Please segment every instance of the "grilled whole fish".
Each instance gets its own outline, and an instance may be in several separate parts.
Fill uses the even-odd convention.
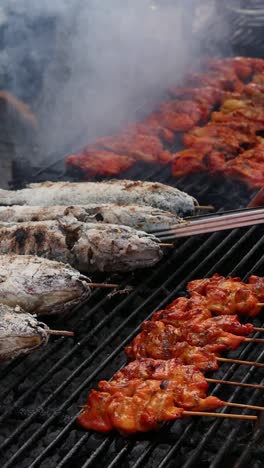
[[[58,205],[48,207],[40,206],[16,205],[8,207],[0,207],[0,222],[21,222],[55,220],[62,216],[73,216],[79,221],[89,223],[102,222],[112,224],[124,225],[147,232],[158,230],[166,230],[180,223],[184,223],[183,219],[169,212],[146,206],[133,205],[121,206],[114,204],[104,204],[100,205],[92,204],[83,206],[79,205],[64,207],[66,206]]]
[[[30,184],[28,187],[16,191],[0,190],[0,204],[5,205],[39,205],[43,206],[58,205],[84,205],[92,203],[113,203],[119,205],[129,205],[134,204],[141,205],[145,205],[171,212],[180,216],[188,216],[194,214],[195,206],[198,202],[191,196],[173,187],[156,182],[133,181],[127,180],[111,180],[113,181],[95,182],[46,182]]]
[[[155,265],[162,257],[163,253],[157,238],[142,231],[138,231],[129,227],[109,224],[81,223],[70,217],[66,217],[56,221],[31,222],[14,224],[10,223],[0,223],[0,254],[15,253],[21,255],[35,255],[69,264],[81,271],[128,271]]]
[[[21,309],[17,308],[13,308],[6,305],[0,304],[0,361],[14,358],[20,355],[29,353],[46,344],[49,337],[47,331],[48,327],[40,322],[30,314],[25,312]]]
[[[40,315],[64,313],[90,296],[89,280],[69,265],[35,256],[25,255],[0,255],[0,303],[5,304],[12,307],[17,305],[31,313]]]

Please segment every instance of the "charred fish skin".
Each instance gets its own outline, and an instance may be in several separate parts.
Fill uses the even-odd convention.
[[[89,223],[90,224],[83,223],[82,228],[81,235],[72,248],[72,253],[75,257],[74,266],[84,272],[88,264],[89,272],[98,271],[132,271],[136,269],[144,268],[153,266],[160,261],[163,255],[158,239],[153,236],[126,226],[113,225],[109,224],[100,225]],[[87,262],[82,262],[84,258]]]
[[[25,312],[21,309],[17,308],[12,308],[6,305],[0,304],[0,361],[4,361],[9,359],[13,359],[21,355],[30,353],[41,347],[46,345],[49,337],[47,331],[48,327],[42,323],[37,321],[37,319],[30,314]]]
[[[149,234],[128,227],[108,224],[103,224],[74,222],[74,218],[66,218],[59,221],[47,221],[31,223],[22,223],[16,224],[0,223],[0,254],[14,253],[20,255],[34,255],[49,259],[67,263],[83,272],[108,271],[131,271],[135,269],[153,266],[162,258],[163,254],[157,238]]]
[[[13,307],[17,305],[26,310],[28,313],[40,315],[53,315],[66,313],[79,303],[88,299],[91,293],[89,286],[89,278],[85,277],[69,265],[62,263],[35,256],[27,255],[8,255],[0,255],[0,303]]]
[[[0,222],[13,222],[17,223],[24,222],[31,222],[51,220],[55,220],[63,216],[73,216],[79,221],[89,223],[102,223],[124,225],[147,232],[155,232],[155,230],[167,230],[184,221],[183,219],[169,212],[147,206],[133,205],[127,205],[123,206],[114,204],[93,204],[89,205],[79,205],[67,206],[57,205],[48,207],[42,206],[15,205],[10,207],[0,207]]]
[[[0,204],[5,205],[37,205],[41,206],[62,205],[83,205],[93,203],[113,203],[119,205],[129,205],[134,204],[148,206],[167,211],[180,216],[190,216],[194,214],[195,206],[199,202],[191,196],[171,186],[156,182],[135,181],[125,180],[111,180],[113,181],[95,182],[46,182],[30,184],[28,187],[16,191],[0,190]]]

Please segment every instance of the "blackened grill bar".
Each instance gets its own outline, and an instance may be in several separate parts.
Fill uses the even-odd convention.
[[[245,244],[250,243],[250,239],[258,232],[258,228],[245,229],[240,238],[240,233],[233,231],[226,236],[222,236],[221,234],[217,233],[212,235],[206,240],[204,244],[199,247],[195,247],[195,253],[194,258],[190,257],[186,259],[185,266],[184,264],[160,286],[159,290],[155,290],[153,294],[155,298],[160,294],[162,289],[165,288],[164,292],[165,298],[156,308],[161,308],[164,304],[168,302],[170,298],[175,296],[184,286],[189,279],[203,275],[204,276],[209,276],[213,272],[218,271],[222,264],[228,262],[228,258],[230,257],[230,253],[234,255],[234,254],[241,245]],[[102,359],[102,363],[99,368],[97,368],[89,375],[88,379],[84,380],[81,385],[73,395],[64,402],[62,409],[67,407],[68,404],[75,403],[78,396],[82,390],[82,389],[86,391],[86,389],[91,382],[95,377],[98,381],[97,374],[108,365],[109,365],[116,355],[122,351],[123,347],[128,341],[135,333],[135,329],[125,340],[125,342],[122,342],[111,354],[104,362]],[[254,254],[258,253],[258,256],[261,251],[261,247],[263,243],[261,235],[256,244],[251,245],[251,248],[245,258],[241,258],[241,260],[238,264],[235,270],[232,271],[232,274],[237,274],[243,271],[243,264],[245,269],[244,271],[247,275],[251,273],[246,264]],[[74,428],[74,416],[73,414],[73,419],[63,428],[61,433],[45,448],[44,453],[39,455],[35,461],[29,466],[38,466],[37,461],[38,459],[41,460],[51,452],[54,445],[58,445],[64,437],[66,438],[69,430]],[[56,414],[50,417],[43,426],[40,427],[40,434],[34,434],[33,438],[27,442],[25,447],[22,446],[17,453],[15,458],[12,457],[5,466],[16,466],[14,463],[20,458],[26,448],[29,448],[32,443],[36,440],[36,436],[41,438],[44,429],[49,427],[53,420],[56,416]],[[173,256],[175,258],[182,252],[183,257],[188,251],[188,247],[190,248],[193,243],[197,245],[197,244],[193,239],[189,239],[179,247],[180,252],[176,255],[175,253]],[[155,271],[152,275],[151,281],[158,281],[159,276],[160,276],[173,260],[173,259],[169,258],[163,266],[159,272]],[[94,353],[81,364],[82,368],[83,368],[104,349],[105,345],[105,341],[100,343],[100,347],[97,349],[97,353]],[[142,313],[152,298],[148,297],[149,298],[140,305],[139,310],[135,310],[135,315]],[[176,289],[171,290],[171,283],[175,284],[175,277],[182,274],[184,278],[182,282],[177,282],[178,285]],[[188,269],[188,265],[191,265],[193,263],[197,265],[197,266],[191,274],[184,276],[184,270]],[[104,453],[105,446],[111,443],[106,438],[107,442],[103,442],[103,447],[98,448],[99,451],[95,451],[98,455]],[[96,466],[95,452],[91,458],[88,464],[83,466]],[[83,443],[94,436],[89,435],[89,438],[85,433],[85,436],[81,436],[80,443],[76,445],[80,448],[81,440],[83,440]],[[65,462],[61,460],[59,466],[69,466],[70,460],[66,455]],[[247,357],[249,348],[247,347],[239,357]],[[208,248],[210,251],[209,258],[204,258],[203,254]],[[232,373],[230,368],[223,378],[229,378]],[[215,265],[214,260],[214,255],[218,256],[217,255],[221,254],[219,260]],[[246,380],[250,379],[251,373],[250,371],[245,372]],[[228,251],[228,246],[233,239],[232,252]],[[122,303],[128,304],[131,300],[131,298],[126,298]],[[215,243],[214,240],[219,242],[216,242],[216,251],[211,251],[211,247],[212,248]],[[258,258],[258,262],[260,262],[259,269],[263,263],[264,259]],[[119,328],[122,329],[126,325],[127,321],[121,324]],[[112,340],[116,334],[113,332],[109,338]],[[127,448],[122,451],[122,457],[125,456]],[[74,453],[76,453],[73,446],[72,448],[73,452],[72,456],[74,457]],[[34,421],[32,417],[30,417],[28,422]],[[236,242],[237,236],[239,239],[238,246]],[[45,374],[43,378],[43,383],[46,381]],[[256,273],[253,265],[252,273]],[[119,304],[121,305],[116,307],[119,308],[123,305],[122,309],[125,304]],[[207,270],[203,268],[207,263]],[[137,292],[138,294],[141,288],[139,287]],[[253,403],[257,402],[257,399],[254,399]],[[204,261],[199,262],[202,257]],[[196,425],[197,421],[193,423],[189,423]],[[157,435],[157,440],[159,439],[159,435]],[[135,445],[133,445],[135,451],[136,450]],[[58,389],[62,388],[61,384]],[[143,461],[145,462],[146,454]],[[107,466],[115,466],[113,465],[104,465]],[[67,359],[63,362],[67,363]],[[50,373],[48,378],[51,378]],[[96,310],[95,308],[94,312],[95,314]],[[116,371],[116,368],[112,369]],[[147,466],[146,464],[141,466]],[[119,331],[117,329],[117,334]],[[152,309],[149,311],[152,312]],[[69,384],[70,382],[65,383]],[[142,286],[144,287],[144,283]],[[252,346],[250,349],[252,350]],[[261,355],[260,358],[261,361]]]
[[[58,447],[68,438],[71,431],[75,431],[80,438],[77,443],[69,448],[69,454],[61,455],[60,466],[68,466],[77,457],[79,464],[78,451],[81,447],[85,453],[82,458],[87,458],[85,447],[93,437],[89,434],[84,435],[75,429],[74,421],[76,410],[76,402],[82,391],[86,392],[90,385],[95,385],[99,378],[97,373],[107,370],[110,376],[117,370],[118,366],[114,364],[116,357],[120,355],[124,346],[139,329],[139,324],[145,317],[145,306],[149,314],[155,309],[160,308],[182,290],[188,280],[197,277],[208,276],[218,270],[225,274],[237,265],[237,272],[233,274],[248,274],[256,262],[256,270],[252,269],[252,273],[261,274],[261,266],[264,260],[261,256],[262,236],[258,237],[255,243],[251,244],[251,239],[259,232],[263,232],[255,227],[247,229],[235,230],[228,233],[216,233],[209,236],[198,236],[196,240],[192,238],[179,242],[176,251],[154,271],[152,271],[150,277],[140,286],[141,274],[137,279],[135,292],[126,298],[109,314],[109,306],[105,295],[96,293],[94,308],[85,315],[94,321],[95,327],[82,337],[82,341],[72,349],[69,349],[47,374],[41,372],[41,378],[37,383],[29,386],[25,401],[36,392],[41,392],[42,385],[47,385],[48,379],[53,379],[69,361],[73,358],[80,348],[83,349],[84,361],[78,360],[76,368],[66,381],[59,385],[53,394],[44,401],[43,414],[52,414],[49,410],[44,411],[64,388],[71,384],[72,380],[88,365],[90,370],[88,376],[71,396],[63,399],[64,403],[62,409],[66,410],[69,404],[73,408],[71,420],[65,424],[53,440],[48,442],[47,446],[44,450],[39,447],[39,453],[32,460],[31,466],[37,466],[51,454],[56,452]],[[24,443],[5,466],[21,466],[20,460],[25,458],[26,451],[30,450],[34,442],[40,444],[45,430],[60,427],[61,413],[54,413],[38,428],[38,431]],[[111,332],[106,340],[103,338],[87,359],[87,353],[83,348],[93,336],[106,329],[108,323]],[[97,466],[98,460],[96,455],[108,453],[105,448],[112,445],[109,441],[117,440],[109,436],[87,460],[87,466]],[[21,428],[22,431],[35,427],[33,422],[40,424],[39,415],[33,413],[26,417],[26,411],[23,415],[24,423]],[[114,344],[110,347],[110,354],[105,361],[103,358],[105,349],[116,337],[120,331],[126,339],[122,343]],[[35,383],[34,372],[36,373],[37,365],[33,360],[32,373],[28,371],[28,367],[21,362],[23,370],[20,379],[21,383],[25,373]],[[11,433],[6,448],[13,447],[23,434],[16,431],[17,436]],[[117,456],[122,461],[126,460],[129,450],[124,446]],[[47,350],[45,354],[40,356],[38,361],[42,364],[53,354]],[[132,313],[125,321],[121,312],[132,306]],[[114,329],[109,325],[110,319],[119,318],[118,328]],[[102,320],[96,318],[101,306],[105,307],[105,314]],[[61,352],[60,346],[61,341],[53,344],[51,351],[56,349],[58,357]],[[235,258],[241,248],[246,253],[250,244],[249,252],[244,257]],[[12,381],[12,387],[6,390],[5,394],[10,394],[16,385],[16,377]],[[141,291],[146,289],[150,292],[146,300],[143,300]],[[133,283],[133,279],[131,275],[123,279],[125,284]],[[77,327],[78,319],[82,321],[81,310],[73,322]],[[132,451],[136,451],[140,444],[129,443]],[[250,381],[251,372],[244,370],[242,374]],[[142,455],[143,457],[141,466],[145,466],[147,455],[143,450]],[[133,309],[133,301],[140,302],[140,306]],[[195,184],[194,179],[191,185],[186,190],[191,191]],[[99,363],[99,367],[91,365],[94,359]],[[191,428],[196,427],[197,422],[191,422]],[[228,371],[224,378],[234,375]],[[157,435],[157,451],[159,446],[158,442],[161,436]],[[168,274],[168,279],[164,282],[164,274]],[[248,354],[243,352],[242,357],[248,358]],[[18,406],[18,413],[21,419],[20,405]],[[157,307],[161,297],[165,298]],[[152,454],[152,443],[148,452]],[[97,297],[104,298],[97,303]],[[140,457],[135,466],[139,466]],[[172,442],[170,449],[175,446]],[[164,180],[161,173],[160,180]],[[175,291],[175,284],[179,285]],[[138,320],[132,322],[133,317]],[[206,190],[205,183],[202,189]],[[225,208],[223,203],[220,209]],[[13,375],[16,376],[16,367]],[[242,268],[247,263],[248,267]],[[231,245],[233,251],[229,251]],[[181,282],[177,279],[181,276]],[[173,261],[177,262],[176,267]],[[80,398],[80,403],[84,400]],[[128,327],[127,331],[124,327]]]

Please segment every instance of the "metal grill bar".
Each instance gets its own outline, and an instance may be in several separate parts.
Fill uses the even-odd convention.
[[[177,289],[180,290],[179,288],[183,287],[187,280],[192,278],[194,274],[198,273],[203,266],[206,262],[207,262],[208,258],[207,256],[202,263],[202,264],[197,265],[199,266],[194,270],[192,272],[188,277],[184,279],[186,280],[175,289],[173,291],[170,295],[170,297],[174,295]],[[230,239],[231,237],[231,240],[235,241],[236,234],[234,231],[226,237],[228,238],[223,239],[223,240],[219,245],[217,249],[218,250],[226,247],[226,245]],[[249,230],[251,231],[245,233],[240,240],[240,244],[235,244],[233,247],[235,251],[239,246],[244,238],[245,241],[246,240],[252,236],[254,232],[255,228],[254,227]],[[124,345],[134,334],[134,331],[119,347],[117,351],[121,350]],[[116,353],[115,351],[110,357],[111,358],[106,360],[100,368],[106,366],[109,361],[113,358]],[[87,386],[88,382],[92,380],[93,376],[90,376],[82,385],[81,387],[83,388]],[[17,458],[15,457],[10,460],[6,466],[14,466],[11,464]],[[166,298],[160,303],[158,308],[162,307],[163,303],[167,302],[170,298]],[[255,251],[262,243],[263,242],[258,242],[258,246],[254,245],[252,249]],[[199,256],[203,250],[205,246],[201,246],[197,255]],[[54,419],[52,416],[44,425],[47,427],[51,421],[51,418]],[[194,257],[190,257],[192,258],[187,260],[187,263],[190,263],[194,261]],[[172,282],[174,278],[169,278],[166,283],[170,283]],[[230,252],[227,251],[225,255],[226,259],[229,256]],[[72,400],[72,398],[71,397],[67,403],[67,407],[68,406]],[[69,423],[67,429],[71,429],[72,423]],[[219,234],[215,234],[210,237],[213,237],[217,238]],[[26,447],[27,448],[29,444],[27,443],[25,447],[21,447],[24,451]],[[41,435],[39,434],[43,432],[43,427],[42,425],[41,431],[36,435]],[[65,407],[65,403],[60,409],[61,412]],[[218,268],[218,264],[217,262],[215,266],[214,264],[214,272],[216,267]],[[34,463],[30,466],[36,466],[38,465]],[[95,376],[99,371],[98,369],[95,373]],[[213,241],[209,237],[208,241]],[[220,262],[224,261],[221,257]],[[180,273],[178,271],[175,275],[175,276]],[[75,391],[74,397],[76,396],[76,392]],[[42,460],[38,456],[39,460],[38,461]],[[208,247],[207,243],[204,244]],[[58,437],[56,441],[57,443],[58,441]],[[34,441],[30,441],[31,444]],[[214,252],[214,254],[216,253],[218,252]],[[57,415],[56,413],[55,418]],[[63,435],[65,435],[64,432]],[[22,453],[21,450],[20,453]],[[81,389],[76,389],[79,390]],[[86,441],[86,436],[85,439]],[[45,451],[47,454],[46,450]]]
[[[89,310],[85,305],[85,315],[80,319],[80,314],[66,318],[69,326],[83,329],[79,343],[67,348],[64,340],[56,341],[39,355],[25,358],[3,367],[3,375],[12,377],[12,373],[24,366],[25,374],[2,391],[2,397],[7,397],[12,392],[16,392],[16,385],[23,385],[23,377],[28,376],[35,385],[20,392],[13,408],[4,412],[0,420],[17,415],[24,419],[2,444],[2,450],[15,444],[19,439],[19,447],[5,463],[2,468],[21,466],[20,459],[37,449],[37,454],[25,468],[36,468],[49,459],[58,448],[60,451],[72,433],[76,433],[77,443],[71,443],[62,451],[59,462],[56,466],[69,468],[74,465],[74,460],[78,459],[77,465],[83,467],[100,467],[102,458],[107,468],[118,467],[123,463],[129,467],[146,466],[149,462],[154,466],[166,466],[165,459],[169,463],[172,457],[166,455],[174,448],[186,445],[187,437],[199,426],[199,422],[191,420],[165,427],[155,438],[146,443],[141,441],[140,457],[137,452],[138,443],[132,441],[128,442],[113,434],[95,441],[94,434],[75,431],[75,402],[83,390],[87,392],[90,386],[94,386],[102,372],[104,377],[108,366],[114,371],[124,363],[123,348],[133,337],[138,330],[141,322],[150,316],[153,311],[162,307],[183,290],[187,281],[197,276],[209,276],[216,271],[226,274],[226,265],[239,273],[259,269],[262,264],[256,256],[260,254],[263,241],[260,228],[251,228],[224,232],[178,241],[178,248],[152,272],[146,280],[144,276],[125,276],[124,285],[130,283],[135,284],[135,289],[130,295],[115,305],[110,313],[108,300],[105,293],[94,292],[89,302],[92,306]],[[202,202],[212,201],[208,192],[208,179],[206,175],[201,175],[197,178],[176,180],[169,174],[169,169],[165,167],[148,170],[145,178],[176,185],[195,196]],[[80,365],[80,359],[68,376],[52,389],[49,383],[51,378],[55,379],[62,369],[75,359],[79,352],[83,353],[85,345],[89,347]],[[246,194],[237,185],[236,204],[228,205],[225,195],[225,188],[221,188],[219,198],[221,205],[216,208],[241,208]],[[23,402],[27,405],[36,392],[44,393],[40,405],[29,413],[21,414],[20,409]],[[160,440],[167,427],[179,432],[176,445],[174,440],[166,444],[166,451],[160,452]],[[52,358],[54,352],[62,355],[60,359],[54,361],[47,372],[42,375],[37,375],[38,366],[45,360]],[[227,378],[237,373],[237,366],[226,367],[222,366],[220,372]],[[142,178],[142,169],[138,167],[125,176],[128,178]],[[48,438],[48,431],[56,431],[55,436],[42,447],[41,438]],[[243,349],[242,355],[246,357],[252,354],[253,347],[248,346]],[[253,374],[258,375],[253,368],[247,369],[246,380]],[[90,340],[97,336],[99,337],[94,348],[89,346]],[[240,249],[248,249],[248,253],[241,259]],[[68,409],[69,416],[62,421],[63,412]],[[88,320],[95,322],[92,328],[87,327]],[[148,291],[146,300],[141,299],[144,291]],[[111,323],[116,320],[118,325],[111,329]],[[62,345],[67,349],[65,353],[60,350]],[[128,309],[125,319],[122,313]],[[119,451],[115,446],[118,440]],[[99,320],[95,319],[99,312]],[[26,368],[25,362],[30,363]]]
[[[144,460],[148,454],[152,452],[156,444],[155,442],[155,444],[150,446],[144,454],[143,452],[140,458],[139,458],[135,464],[133,464],[133,468],[139,467]],[[244,377],[243,381],[247,381],[254,369],[252,367],[250,372],[249,370],[246,376],[247,377]],[[225,374],[224,379],[229,378],[232,374],[232,373],[230,368],[229,371]],[[114,466],[113,462],[114,463],[116,464],[119,459],[120,455],[119,453],[112,462],[113,466]],[[89,460],[86,461],[88,462],[84,464],[82,468],[86,467],[91,466],[91,464]],[[163,464],[163,462],[158,466],[166,466],[167,458],[166,458]],[[262,241],[258,244],[260,245],[263,241],[264,240],[260,239]],[[234,396],[239,392],[235,391]],[[211,273],[207,272],[209,273],[205,276],[209,276]],[[216,387],[217,389],[221,386],[217,385]],[[244,351],[243,356],[247,355]],[[235,368],[235,366],[232,366],[233,371]],[[162,307],[161,303],[158,308]],[[229,273],[234,275],[234,272]],[[99,454],[98,455],[102,452],[100,451],[101,452],[96,452]],[[252,250],[256,250],[254,247]],[[230,401],[232,401],[231,398]],[[215,272],[215,267],[214,270]],[[214,391],[213,394],[215,393]]]

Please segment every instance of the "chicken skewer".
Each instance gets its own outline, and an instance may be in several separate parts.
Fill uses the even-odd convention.
[[[69,332],[57,330],[51,330],[43,323],[38,321],[35,317],[19,308],[10,307],[6,305],[0,304],[0,361],[12,359],[21,355],[30,353],[46,345],[50,335],[73,336],[73,332]]]
[[[92,429],[107,432],[115,428],[124,435],[151,430],[158,428],[160,422],[172,420],[181,417],[180,408],[185,410],[202,411],[210,410],[225,406],[240,407],[256,410],[262,410],[262,407],[225,402],[216,397],[206,395],[208,384],[204,376],[193,366],[180,366],[176,360],[161,362],[147,360],[140,362],[136,368],[125,368],[115,375],[112,382],[102,381],[98,383],[99,391],[92,390],[82,413],[78,416],[77,421],[87,429]],[[135,373],[139,377],[134,377]]]
[[[230,333],[241,335],[246,335],[256,331],[264,331],[264,328],[255,327],[250,323],[243,324],[239,322],[237,315],[229,315],[231,314],[224,315],[222,314],[214,316],[210,310],[210,304],[207,305],[205,298],[194,292],[190,299],[183,297],[178,298],[166,307],[166,309],[155,312],[150,320],[158,321],[162,321],[163,323],[172,325],[178,328],[193,323],[201,323],[210,324]]]
[[[113,203],[119,205],[129,205],[133,204],[148,206],[167,211],[180,216],[184,216],[193,215],[198,202],[191,196],[173,187],[156,182],[131,181],[127,180],[112,180],[114,181],[73,183],[71,182],[47,182],[30,184],[27,188],[15,191],[0,190],[0,204],[5,205],[37,205],[41,206],[64,205],[77,205]]]
[[[219,353],[223,351],[236,349],[242,343],[249,340],[242,336],[238,336],[221,330],[216,327],[207,326],[203,323],[193,325],[189,324],[184,328],[175,328],[174,326],[165,324],[161,321],[151,322],[153,321],[147,321],[142,324],[142,332],[134,338],[131,345],[124,350],[129,358],[147,357],[160,358],[162,359],[174,357],[173,353],[179,342],[186,342],[190,345],[200,347],[214,353]]]
[[[212,396],[207,397],[208,384],[203,374],[201,373],[193,379],[193,375],[198,372],[196,368],[190,369],[194,366],[181,366],[188,369],[185,375],[186,379],[183,383],[178,377],[177,372],[167,376],[163,379],[153,379],[151,375],[147,379],[133,378],[128,380],[118,379],[109,382],[107,381],[100,381],[98,385],[99,391],[112,394],[111,395],[121,394],[124,396],[133,396],[135,393],[148,390],[150,385],[152,391],[155,390],[173,390],[175,403],[185,409],[194,409],[207,410],[216,409],[222,406],[227,406],[240,407],[260,411],[264,409],[262,406],[239,404],[241,403],[233,403],[219,400],[219,398]]]
[[[72,216],[81,222],[90,223],[100,223],[124,225],[147,232],[154,230],[165,229],[169,229],[173,227],[177,224],[186,224],[185,221],[172,213],[147,206],[133,205],[122,206],[114,204],[92,204],[90,205],[83,205],[67,206],[59,205],[44,207],[46,206],[30,206],[26,205],[22,206],[18,205],[9,207],[0,207],[0,222],[12,222],[12,223],[54,220],[64,216]]]
[[[22,255],[35,255],[69,264],[81,271],[87,272],[100,271],[129,271],[139,268],[143,268],[155,265],[163,256],[161,246],[155,237],[142,231],[138,231],[128,227],[108,224],[84,223],[78,222],[71,218],[66,217],[58,221],[46,221],[40,222],[11,224],[3,223],[0,227],[0,254],[16,253]]]
[[[254,327],[250,324],[240,324],[235,316],[219,316],[213,317],[207,306],[207,297],[201,296],[196,292],[189,298],[179,298],[171,304],[163,311],[156,312],[151,320],[143,323],[142,330],[125,350],[128,358],[136,360],[127,365],[114,375],[112,382],[100,381],[99,386],[99,391],[91,390],[84,411],[77,418],[78,422],[85,428],[105,432],[115,428],[125,435],[158,428],[160,422],[172,420],[182,417],[183,413],[178,414],[180,408],[193,410],[197,414],[196,410],[201,411],[216,408],[223,405],[263,411],[263,407],[224,402],[214,397],[206,397],[206,392],[210,379],[206,379],[197,369],[204,371],[215,370],[218,362],[235,362],[242,364],[264,366],[264,364],[221,358],[214,354],[227,349],[234,349],[243,341],[248,340],[242,336],[233,335],[230,331],[243,335],[251,333]],[[261,292],[261,278],[254,277],[252,281]],[[196,364],[196,369],[192,366],[180,365],[185,364]]]
[[[113,380],[122,381],[128,381],[132,379],[141,379],[145,380],[150,378],[156,380],[165,380],[172,379],[177,380],[179,384],[186,384],[191,381],[200,384],[203,390],[207,390],[208,386],[208,383],[217,383],[224,384],[247,387],[256,389],[264,389],[263,385],[252,384],[228,381],[209,378],[203,380],[204,376],[194,365],[184,365],[177,359],[170,359],[166,360],[146,358],[139,358],[129,363],[113,375]]]
[[[194,297],[195,301],[193,301],[193,296],[189,299],[183,297],[176,300],[164,310],[158,311],[154,313],[151,319],[153,321],[162,321],[163,323],[172,325],[177,328],[185,327],[192,324],[204,324],[208,326],[217,327],[217,328],[227,332],[239,335],[246,335],[255,331],[255,327],[251,323],[243,324],[239,322],[237,315],[225,315],[213,316],[206,304],[203,306],[204,298],[196,293]],[[201,298],[201,305],[199,305],[199,298]]]
[[[249,277],[248,283],[244,283],[239,277],[228,278],[215,274],[210,278],[194,280],[188,283],[187,289],[192,298],[195,292],[204,297],[206,302],[206,306],[212,313],[217,315],[226,314],[232,314],[237,313],[251,317],[256,316],[261,310],[261,303],[264,299],[264,278],[253,275]]]

